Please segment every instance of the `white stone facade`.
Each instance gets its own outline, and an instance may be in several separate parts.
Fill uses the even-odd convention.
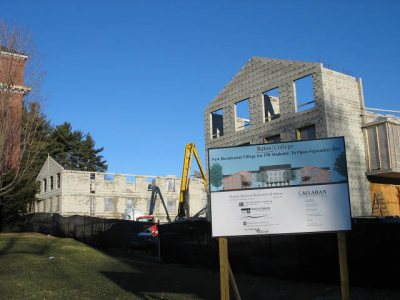
[[[250,144],[260,144],[268,141],[270,137],[278,136],[280,141],[292,141],[301,138],[302,129],[311,126],[315,133],[315,138],[341,136],[345,137],[352,216],[371,216],[371,208],[369,182],[366,176],[367,164],[365,147],[362,128],[368,114],[365,110],[361,80],[323,67],[322,63],[312,63],[254,57],[246,64],[223,89],[215,99],[205,108],[205,133],[206,149],[216,147]],[[299,108],[298,89],[296,93],[296,82],[305,77],[312,78],[311,97],[308,109]],[[236,104],[245,99],[249,101],[250,125],[242,130],[237,130]],[[279,117],[271,119],[267,115],[264,99],[264,93],[277,88],[279,92],[279,97],[270,97],[275,101],[271,103]],[[216,130],[213,126],[213,116],[214,112],[218,112],[218,124],[222,123],[224,128],[218,128],[219,135],[215,135]],[[279,110],[275,107],[279,101]],[[221,123],[221,110],[223,115]]]
[[[151,193],[149,185],[154,184],[159,187],[171,218],[176,218],[179,200],[180,178],[176,176],[142,176],[138,175],[66,170],[49,156],[37,177],[37,181],[40,182],[40,193],[36,195],[38,200],[35,206],[35,212],[43,212],[58,213],[64,216],[75,215],[86,215],[109,218],[121,218],[127,207],[128,200],[132,200],[134,209],[148,215]],[[191,177],[189,194],[190,204],[190,214],[193,215],[206,206],[207,198],[201,179]],[[166,213],[158,196],[153,215],[161,222],[166,222]]]

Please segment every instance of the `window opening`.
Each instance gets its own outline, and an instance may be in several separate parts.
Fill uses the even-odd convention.
[[[90,178],[91,180],[95,180],[95,175],[97,174],[93,173],[90,173]]]
[[[96,205],[96,200],[95,202],[96,198],[94,196],[90,196],[89,198],[90,208],[90,216],[94,216],[95,215]]]
[[[268,122],[276,119],[280,117],[279,96],[279,90],[278,88],[274,88],[274,89],[263,92],[264,115],[264,122]]]
[[[152,186],[156,184],[156,179],[152,177],[148,177],[147,176],[146,181],[148,185],[147,187],[148,191],[151,191],[152,187]]]
[[[280,134],[276,135],[275,135],[267,137],[264,138],[264,143],[277,143],[281,142],[281,138]]]
[[[126,178],[126,183],[133,184],[135,183],[136,179],[136,177],[134,176],[128,176],[124,177]]]
[[[112,174],[104,174],[104,180],[107,181],[114,181],[114,175]]]
[[[61,208],[61,200],[60,196],[56,196],[56,198],[57,206],[56,211],[59,212]]]
[[[52,175],[50,178],[50,190],[53,190],[54,188],[54,178]]]
[[[175,180],[171,178],[172,179],[167,179],[167,191],[170,192],[175,192]]]
[[[223,109],[220,109],[211,113],[211,125],[212,129],[211,136],[212,139],[219,138],[217,137],[223,136],[224,132],[223,123]]]
[[[250,128],[250,113],[249,106],[250,102],[248,98],[239,102],[235,103],[235,114],[236,131],[239,131],[248,128]]]
[[[59,173],[57,173],[57,188],[60,188],[61,186],[61,174]]]
[[[167,200],[167,208],[169,212],[177,211],[176,210],[176,201],[174,200]]]
[[[114,205],[113,198],[105,198],[104,210],[105,212],[109,211],[113,211],[114,209]]]
[[[43,179],[43,191],[46,192],[47,190],[47,179],[45,179],[47,178]]]
[[[315,125],[310,125],[312,126],[309,126],[297,129],[297,140],[307,140],[316,139],[316,130]]]
[[[315,105],[315,101],[313,91],[313,79],[312,74],[308,76],[304,77],[294,81],[295,88],[296,110],[298,112],[299,112],[313,108]]]

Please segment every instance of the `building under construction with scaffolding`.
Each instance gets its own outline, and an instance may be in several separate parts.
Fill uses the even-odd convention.
[[[331,70],[320,63],[314,63],[255,57],[248,61],[245,65],[210,103],[205,110],[205,134],[206,148],[280,142],[340,136],[345,137],[352,216],[400,216],[400,119],[388,111],[365,108],[361,79]]]

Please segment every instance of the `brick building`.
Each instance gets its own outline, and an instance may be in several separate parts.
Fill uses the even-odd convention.
[[[20,137],[20,126],[22,110],[22,102],[23,96],[30,90],[24,86],[24,70],[27,56],[1,46],[0,47],[0,117],[1,121],[0,128],[0,152],[2,163],[2,167],[6,169],[13,168],[17,166],[19,159]]]
[[[365,108],[363,96],[362,80],[327,68],[320,63],[314,63],[255,57],[248,61],[245,65],[210,103],[205,110],[205,138],[206,148],[278,142],[340,136],[345,137],[352,216],[368,216],[372,214],[372,186],[385,184],[394,187],[400,183],[400,118],[374,113]],[[400,204],[396,204],[397,209],[391,214],[400,215]],[[318,176],[330,176],[320,169]]]
[[[245,171],[241,171],[236,173],[229,176],[224,177],[223,180],[223,189],[226,190],[240,189],[244,189],[248,188],[252,186],[252,174],[249,172]]]

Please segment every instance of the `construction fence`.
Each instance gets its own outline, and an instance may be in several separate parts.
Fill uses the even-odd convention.
[[[113,247],[124,248],[128,248],[130,243],[138,233],[155,224],[151,223],[135,222],[117,219],[107,219],[88,216],[81,216],[77,215],[66,217],[53,213],[34,213],[25,216],[22,231],[27,232],[37,232],[58,237],[66,237],[73,238],[91,245],[99,246],[105,248]]]
[[[303,279],[312,278],[316,280],[335,282],[339,279],[339,269],[336,232],[327,233],[239,237],[228,238],[229,259],[233,272],[243,272],[261,275],[270,275],[286,278],[299,278]],[[368,283],[387,286],[397,286],[396,277],[389,274],[395,274],[400,267],[398,256],[400,252],[400,218],[353,218],[351,231],[347,233],[347,239],[350,279],[355,284]],[[69,237],[104,248],[115,247],[127,249],[138,233],[143,231],[154,224],[112,219],[104,219],[85,216],[63,217],[57,214],[41,213],[25,215],[24,232],[37,232],[62,237]],[[162,261],[169,263],[203,266],[216,269],[218,265],[218,248],[217,239],[211,237],[211,224],[205,220],[198,219],[159,225],[159,248]]]

